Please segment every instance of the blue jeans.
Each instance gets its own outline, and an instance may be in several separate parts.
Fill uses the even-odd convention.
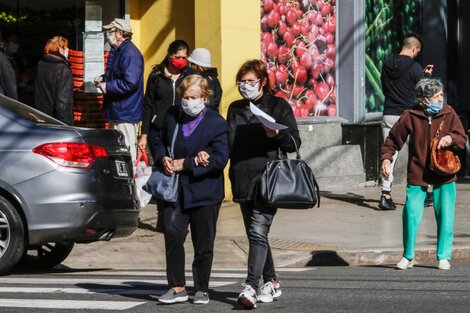
[[[264,283],[265,282],[277,280],[273,259],[268,240],[268,235],[274,216],[277,212],[277,208],[270,208],[259,205],[252,202],[241,203],[240,205],[244,221],[245,228],[249,243],[248,268],[248,274],[245,283],[249,285],[256,290],[258,290],[259,282],[262,275]]]

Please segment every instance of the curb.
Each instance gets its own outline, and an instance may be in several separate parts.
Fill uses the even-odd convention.
[[[313,251],[306,255],[300,256],[297,258],[292,258],[291,262],[279,262],[279,267],[297,268],[301,267],[328,266],[366,266],[395,265],[402,257],[403,249],[399,250],[380,250],[358,251],[339,251],[329,250]],[[417,263],[428,264],[432,264],[437,262],[435,248],[431,249],[416,249],[415,254],[415,259]],[[470,247],[453,248],[452,255],[452,261],[457,262],[467,262],[470,258]]]

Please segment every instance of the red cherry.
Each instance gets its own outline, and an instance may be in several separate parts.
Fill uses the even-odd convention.
[[[324,2],[320,10],[320,11],[323,16],[328,16],[326,15],[330,14],[332,8],[330,3],[329,2],[325,2],[325,4]]]
[[[278,35],[282,37],[286,32],[288,28],[287,29],[287,25],[286,22],[281,20],[279,23],[278,28]]]
[[[303,86],[307,79],[307,71],[304,66],[299,66],[296,71],[293,72],[294,78],[296,82],[296,85],[301,86]]]
[[[272,33],[268,32],[264,32],[262,33],[261,34],[261,41],[265,43],[266,43],[266,45],[272,42],[273,40],[273,38]]]
[[[292,25],[291,30],[292,30],[292,34],[296,37],[300,35],[302,30],[302,28],[300,24],[299,23],[295,23],[297,24]]]
[[[274,10],[272,10],[267,16],[267,23],[270,28],[274,28],[279,22],[280,20],[280,16],[278,12]]]
[[[335,59],[336,57],[336,45],[335,43],[331,43],[333,44],[328,45],[326,51],[326,56],[331,59]]]
[[[278,47],[276,43],[272,42],[268,44],[266,51],[266,55],[272,60],[274,60],[276,56],[277,58],[278,52]]]
[[[274,7],[274,3],[273,0],[265,0],[264,3],[263,8],[266,13],[270,12]]]
[[[305,94],[306,99],[305,100],[305,105],[306,105],[308,109],[312,109],[314,105],[318,100],[317,96],[316,95],[313,90],[308,90]]]
[[[324,101],[326,97],[327,97],[330,90],[330,87],[324,82],[319,82],[316,87],[315,90],[315,92],[318,97],[321,101]]]
[[[333,104],[330,104],[327,109],[327,115],[330,116],[336,116],[336,106],[333,102]]]
[[[293,43],[294,39],[294,37],[293,37],[291,32],[289,30],[284,34],[283,39],[284,41],[288,47],[291,47]]]
[[[298,17],[295,11],[296,10],[290,9],[286,14],[286,19],[288,24],[290,25],[294,25],[294,24],[297,20]]]
[[[326,42],[329,44],[331,44],[335,42],[335,36],[331,33],[327,32],[329,33],[326,33],[325,38],[326,38]]]
[[[275,86],[276,81],[275,72],[274,70],[269,69],[268,72],[268,80],[270,89],[273,89]]]
[[[298,58],[301,58],[306,51],[307,51],[305,43],[303,41],[299,40],[297,43],[296,41],[297,47],[295,50],[295,53]]]
[[[300,58],[300,64],[306,68],[306,69],[310,69],[313,63],[312,60],[311,54],[309,53],[304,53]]]
[[[335,80],[332,74],[331,76],[331,73],[328,73],[325,80],[327,84],[331,87],[335,86]]]
[[[290,58],[291,56],[290,51],[291,50],[284,45],[279,46],[278,55],[277,57],[280,64],[285,64],[289,57]]]

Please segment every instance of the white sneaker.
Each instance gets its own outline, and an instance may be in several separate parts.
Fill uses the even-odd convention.
[[[251,309],[255,309],[256,307],[257,297],[256,292],[251,286],[246,284],[241,284],[244,288],[244,290],[239,294],[238,301],[241,304],[245,307]]]
[[[258,301],[265,303],[273,302],[274,299],[276,299],[282,295],[282,292],[280,288],[280,283],[276,281],[270,281],[261,286],[258,295]]]
[[[449,261],[447,260],[439,260],[438,268],[441,270],[449,270],[451,267],[451,265]]]
[[[397,264],[397,268],[401,270],[404,270],[409,269],[413,267],[415,262],[413,261],[415,260],[408,260],[407,258],[403,257]]]

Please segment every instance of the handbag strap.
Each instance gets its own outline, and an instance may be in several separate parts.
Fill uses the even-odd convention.
[[[295,149],[296,155],[296,159],[301,159],[301,156],[296,142],[293,136],[291,134],[290,137],[293,142]],[[281,149],[279,146],[278,151],[278,159],[282,159]]]
[[[176,123],[176,126],[174,130],[171,145],[172,146],[168,148],[169,155],[173,160],[174,156],[174,146],[179,129],[179,117],[182,115],[180,114],[179,113],[178,119]]]
[[[442,121],[440,124],[440,125],[436,131],[435,136],[437,138],[438,138],[440,133],[442,130],[444,124],[445,118],[445,114]]]

